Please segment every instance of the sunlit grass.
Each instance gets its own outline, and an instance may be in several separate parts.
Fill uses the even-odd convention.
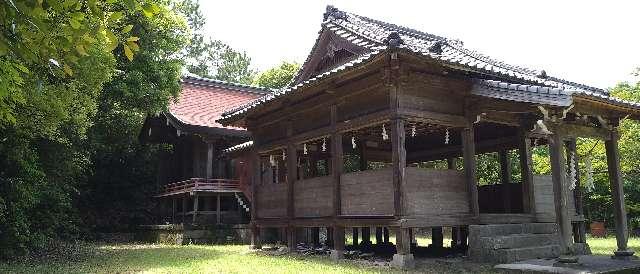
[[[617,244],[615,236],[610,236],[605,238],[600,238],[588,237],[587,242],[589,245],[593,254],[596,255],[613,255],[613,251],[617,250]],[[634,238],[629,238],[628,244],[628,248],[637,252],[640,252],[640,238]]]

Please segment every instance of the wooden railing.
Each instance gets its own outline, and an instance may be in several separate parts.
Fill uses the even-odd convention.
[[[165,185],[158,196],[166,196],[176,194],[192,192],[241,192],[240,184],[238,180],[224,179],[214,179],[194,178],[190,179]]]

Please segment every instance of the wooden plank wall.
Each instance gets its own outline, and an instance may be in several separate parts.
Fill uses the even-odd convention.
[[[405,215],[443,215],[470,214],[469,207],[468,193],[463,171],[442,169],[426,169],[414,167],[406,167],[406,185],[404,190],[405,204]]]
[[[256,204],[258,218],[281,217],[285,217],[287,212],[286,211],[286,184],[282,183],[278,184],[268,183],[257,186],[256,192],[257,200],[257,206]]]
[[[535,201],[536,217],[539,222],[555,222],[555,211],[552,179],[551,175],[533,175],[533,188]],[[574,195],[568,195],[568,200],[569,216],[575,216],[575,210]]]
[[[409,77],[409,85],[403,87],[403,94],[398,99],[401,108],[407,109],[424,110],[446,114],[459,115],[464,115],[464,104],[460,103],[464,101],[462,93],[468,89],[468,84],[461,80],[456,80],[440,76],[425,74],[415,74]]]
[[[332,205],[333,199],[332,176],[323,176],[296,181],[294,185],[294,217],[322,217],[331,216],[333,208]]]
[[[342,215],[362,216],[383,215],[389,216],[394,214],[394,194],[392,180],[392,168],[385,168],[377,170],[371,170],[342,174],[340,182],[342,209],[341,211]]]

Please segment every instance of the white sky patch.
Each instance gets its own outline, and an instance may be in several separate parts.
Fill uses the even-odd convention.
[[[609,88],[621,81],[638,81],[631,74],[636,67],[640,67],[640,36],[636,30],[640,22],[637,18],[637,13],[640,9],[640,1],[559,1],[555,0],[517,1],[403,1],[327,0],[315,1],[248,1],[244,0],[222,1],[200,0],[203,12],[207,17],[206,31],[212,38],[221,40],[238,50],[245,50],[251,57],[255,68],[263,70],[279,64],[282,60],[304,62],[317,36],[326,5],[330,4],[342,10],[364,16],[442,36],[462,40],[467,48],[474,49],[510,64],[545,70],[550,75],[603,88]]]

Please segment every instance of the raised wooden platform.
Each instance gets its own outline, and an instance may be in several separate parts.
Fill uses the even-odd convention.
[[[187,193],[205,192],[220,193],[225,193],[242,192],[239,180],[221,179],[214,179],[192,178],[190,179],[165,185],[160,193],[154,197],[163,197]]]

